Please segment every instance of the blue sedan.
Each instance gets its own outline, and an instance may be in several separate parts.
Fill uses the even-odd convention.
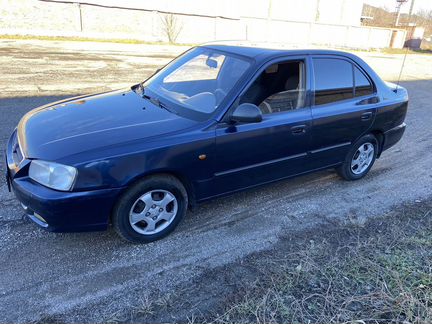
[[[407,91],[403,87],[383,81],[366,63],[356,56],[345,52],[318,50],[283,50],[214,44],[195,47],[181,55],[145,81],[128,89],[63,100],[37,108],[24,115],[8,142],[6,150],[8,184],[31,219],[45,229],[59,232],[103,230],[111,223],[120,236],[131,242],[149,242],[162,238],[174,230],[191,206],[206,200],[274,181],[326,168],[335,168],[341,177],[348,180],[364,178],[382,152],[398,142],[404,133],[408,99]]]

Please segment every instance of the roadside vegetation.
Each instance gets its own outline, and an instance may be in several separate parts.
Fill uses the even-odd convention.
[[[33,40],[56,41],[65,41],[88,42],[116,43],[129,44],[136,44],[159,45],[187,46],[194,46],[198,44],[191,44],[171,42],[153,42],[136,39],[126,39],[92,38],[85,37],[61,36],[47,36],[25,35],[0,35],[0,39],[21,40]]]
[[[169,42],[153,42],[135,39],[114,39],[79,37],[67,36],[47,36],[25,35],[0,35],[0,40],[32,40],[55,41],[91,42],[109,43],[130,44],[161,45],[184,46],[196,46],[199,44],[189,43],[179,43],[176,41],[182,29],[182,25],[173,18],[171,19],[169,15],[163,18],[163,22],[164,26],[163,31]],[[364,49],[360,49],[337,47],[335,49],[352,52],[379,52],[387,54],[432,54],[432,46],[426,48],[417,50],[402,48],[404,49],[388,48],[379,49],[375,48],[372,48],[368,50]]]
[[[405,48],[401,49],[393,48],[385,48],[380,51],[386,54],[432,54],[432,47],[428,49],[409,49]]]
[[[250,257],[246,263],[256,271],[256,280],[242,283],[236,293],[228,297],[219,314],[211,318],[210,322],[223,323],[409,323],[432,323],[432,203],[418,203],[412,206],[407,206],[381,218],[372,220],[364,224],[354,219],[348,224],[334,224],[318,231],[314,230],[297,236],[284,238],[277,249]]]
[[[391,213],[365,222],[354,216],[344,223],[329,218],[327,225],[284,236],[273,249],[253,254],[232,264],[206,272],[183,287],[177,287],[174,294],[163,294],[144,299],[127,314],[114,314],[109,322],[247,323],[413,323],[432,323],[432,200],[395,208]]]

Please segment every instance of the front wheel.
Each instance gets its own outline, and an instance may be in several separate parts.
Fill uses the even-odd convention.
[[[378,150],[378,143],[376,138],[372,135],[366,135],[361,138],[355,143],[350,151],[347,156],[344,162],[341,166],[337,168],[337,171],[340,176],[346,180],[357,180],[363,178],[369,171],[373,165],[375,161]]]
[[[188,202],[187,192],[181,182],[176,178],[170,175],[155,175],[141,180],[126,191],[121,197],[113,210],[112,221],[114,228],[119,235],[126,240],[136,243],[148,243],[162,238],[166,236],[174,230],[186,213]]]

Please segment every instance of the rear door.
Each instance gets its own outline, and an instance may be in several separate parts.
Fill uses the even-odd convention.
[[[351,146],[356,140],[368,131],[372,124],[375,115],[378,98],[372,81],[362,69],[349,59],[341,56],[332,56],[318,55],[311,58],[313,69],[313,95],[312,114],[313,120],[311,154],[311,164],[312,168],[335,164],[343,161]]]

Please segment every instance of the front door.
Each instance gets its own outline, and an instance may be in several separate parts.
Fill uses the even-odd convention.
[[[216,156],[214,168],[214,188],[219,194],[229,192],[279,179],[303,172],[307,169],[308,151],[310,147],[311,127],[311,113],[306,94],[307,86],[307,71],[304,59],[292,59],[269,64],[260,71],[254,80],[239,98],[236,104],[247,103],[252,103],[259,106],[263,114],[263,121],[256,123],[240,123],[234,124],[220,123],[216,130]]]

